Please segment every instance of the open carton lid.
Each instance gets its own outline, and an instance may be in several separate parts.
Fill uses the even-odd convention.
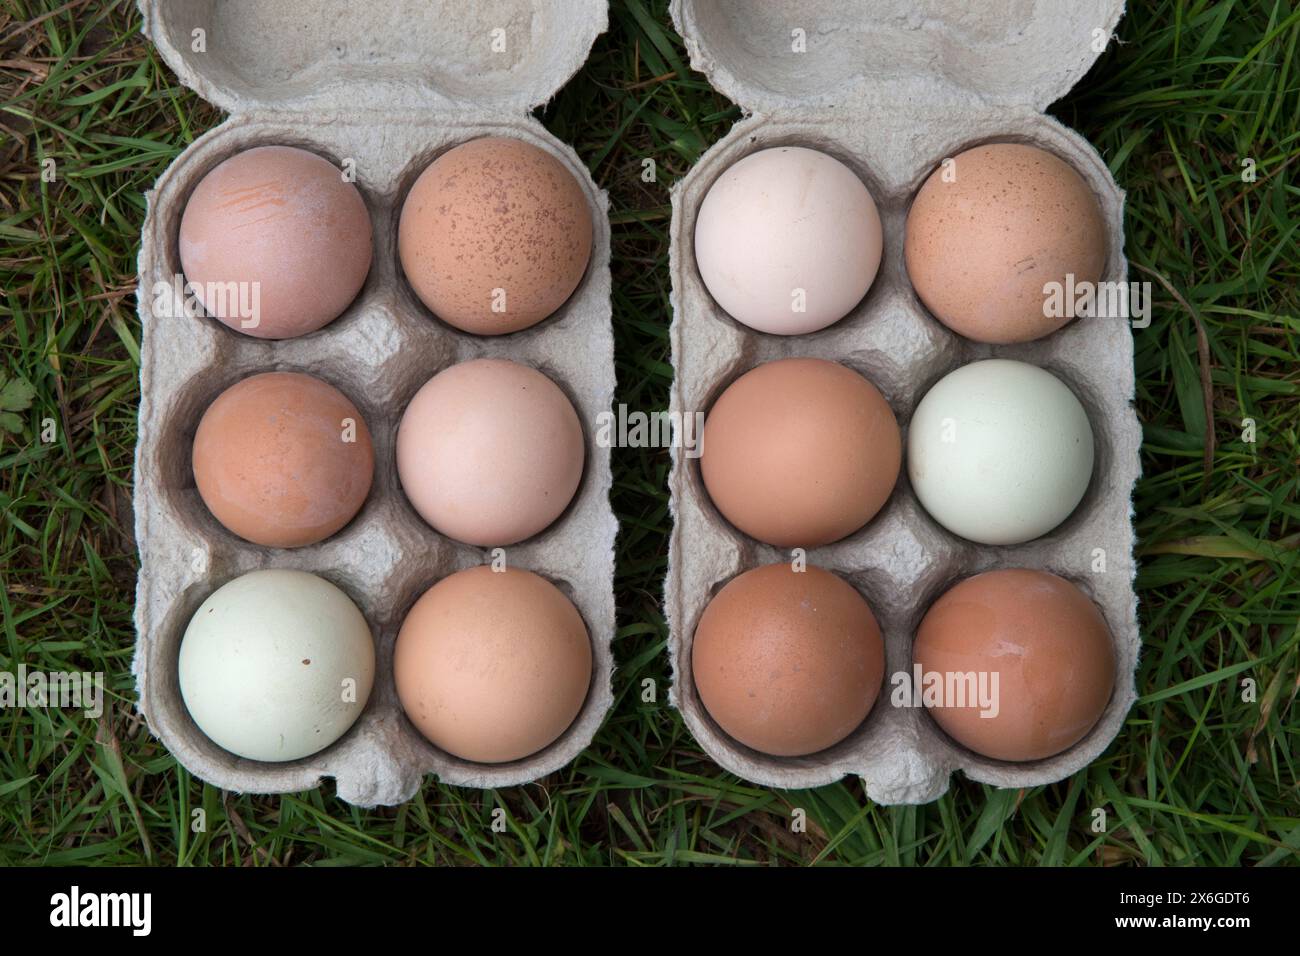
[[[712,85],[742,107],[767,111],[774,107],[840,106],[879,101],[884,90],[897,89],[899,102],[922,94],[960,102],[972,96],[1000,106],[1028,105],[1040,112],[1065,94],[1089,69],[1106,46],[1125,6],[1123,0],[992,0],[970,4],[941,0],[876,0],[851,4],[840,0],[672,0],[673,20],[686,42],[692,67],[706,75]]]
[[[468,108],[522,114],[547,101],[583,64],[596,37],[607,28],[606,0],[198,0],[137,0],[146,34],[181,81],[206,100],[231,113],[261,109],[294,112],[321,110],[393,112],[414,109],[446,111]]]

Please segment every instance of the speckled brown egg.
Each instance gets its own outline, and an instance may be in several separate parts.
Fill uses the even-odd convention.
[[[889,404],[871,382],[846,366],[822,359],[792,358],[760,364],[726,388],[707,415],[702,437],[701,472],[708,494],[723,516],[742,532],[779,547],[815,547],[843,538],[865,525],[885,503],[895,485],[901,462],[901,433]]]
[[[319,542],[340,530],[358,513],[370,490],[374,468],[373,444],[366,423],[352,402],[338,389],[308,374],[272,371],[251,376],[226,389],[204,413],[195,435],[191,463],[200,496],[214,517],[231,532],[251,542],[269,547],[292,548]]]
[[[521,759],[543,749],[560,737],[580,712],[591,682],[592,654],[587,628],[575,606],[551,583],[530,571],[480,566],[461,571],[439,581],[419,598],[404,620],[394,647],[393,670],[398,697],[410,721],[432,743],[453,755],[476,762],[497,763]]]
[[[934,688],[952,686],[952,692],[924,703],[934,719],[953,739],[979,754],[1006,761],[1029,761],[1053,756],[1073,746],[1093,728],[1105,709],[1114,687],[1116,664],[1111,635],[1101,611],[1077,586],[1054,574],[1029,568],[989,571],[964,580],[943,594],[924,616],[915,639],[912,658],[924,674],[939,674],[942,684],[932,680]],[[981,678],[985,688],[984,700],[978,699]]]
[[[1050,152],[1024,144],[1002,143],[980,146],[958,154],[948,166],[935,170],[917,193],[907,219],[904,249],[907,272],[915,291],[932,314],[951,329],[975,341],[999,344],[1030,341],[1047,335],[1071,321],[1069,315],[1045,315],[1051,283],[1060,283],[1063,292],[1070,274],[1074,284],[1099,282],[1106,264],[1106,228],[1096,196],[1074,168]]]
[[[357,296],[368,274],[373,253],[370,217],[357,186],[345,180],[341,170],[313,152],[291,147],[262,145],[233,155],[207,173],[188,199],[179,228],[179,253],[186,281],[194,286],[206,310],[232,329],[257,338],[286,339],[317,331],[338,317]]]
[[[749,748],[777,756],[797,756],[818,752],[844,739],[863,722],[878,697],[885,669],[882,634],[869,606],[853,587],[833,573],[810,565],[800,572],[785,563],[763,566],[741,574],[721,589],[704,610],[693,639],[692,666],[695,685],[705,709],[724,731]]]
[[[415,293],[436,316],[461,330],[482,335],[504,334],[527,328],[550,316],[563,305],[580,283],[591,255],[593,229],[588,199],[575,177],[557,158],[535,146],[514,138],[486,137],[469,141],[442,154],[420,175],[403,204],[399,226],[398,245],[402,267]]]

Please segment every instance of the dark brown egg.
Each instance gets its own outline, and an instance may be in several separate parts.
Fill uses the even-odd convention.
[[[777,756],[795,756],[818,752],[844,739],[862,723],[879,695],[884,671],[884,651],[881,633],[869,606],[853,587],[833,573],[812,566],[798,572],[785,563],[763,566],[739,575],[721,589],[705,609],[695,633],[692,655],[694,681],[704,707],[724,731],[753,749]]]
[[[259,545],[288,548],[313,544],[341,530],[361,508],[370,490],[374,469],[373,447],[367,425],[352,402],[335,387],[303,373],[273,372],[251,376],[226,389],[205,412],[193,441],[192,466],[201,498],[218,521],[235,534]]]
[[[924,617],[914,643],[913,660],[925,674],[937,674],[955,691],[938,706],[927,706],[932,717],[955,741],[984,756],[1010,761],[1027,761],[1050,757],[1076,744],[1097,723],[1111,696],[1117,667],[1110,632],[1099,609],[1078,587],[1056,575],[1037,570],[1011,569],[986,572],[962,581],[940,597]],[[964,700],[955,696],[957,686],[978,687],[966,675],[973,675],[991,691],[982,704],[966,690]]]

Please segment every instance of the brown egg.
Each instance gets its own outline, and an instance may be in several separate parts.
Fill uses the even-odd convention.
[[[1053,756],[1076,744],[1097,723],[1111,696],[1117,670],[1111,636],[1103,616],[1095,604],[1073,584],[1053,574],[1037,570],[1015,569],[988,572],[966,579],[943,594],[924,616],[914,643],[913,660],[925,674],[938,673],[954,692],[941,698],[941,705],[927,708],[938,724],[957,742],[984,756],[1010,761],[1029,761]],[[984,680],[988,693],[986,701],[971,701],[968,678],[964,701],[957,696],[957,674]]]
[[[722,393],[707,416],[702,438],[701,471],[708,494],[721,513],[743,533],[779,547],[813,547],[835,541],[858,530],[878,512],[895,486],[901,462],[901,434],[889,404],[866,378],[838,363],[810,357],[766,362],[740,377]]]
[[[397,436],[397,466],[402,488],[419,514],[441,534],[478,546],[505,546],[542,532],[564,511],[580,484],[585,452],[584,438],[577,414],[562,390],[544,374],[527,366],[500,359],[479,359],[450,366],[421,387],[404,412]]]
[[[811,566],[798,573],[785,563],[763,566],[739,575],[722,588],[705,609],[695,633],[692,654],[693,679],[705,709],[724,731],[750,748],[776,756],[797,756],[818,752],[844,739],[862,723],[878,696],[884,672],[884,649],[880,630],[868,605],[851,585],[830,572]]]
[[[373,447],[367,425],[352,402],[333,386],[302,373],[272,372],[251,376],[226,389],[204,413],[194,439],[191,464],[201,498],[218,521],[233,533],[253,543],[271,547],[297,547],[321,541],[343,528],[358,513],[371,487],[374,468]]]
[[[1074,168],[1048,151],[1021,144],[1003,143],[977,147],[956,155],[951,166],[934,171],[916,195],[906,222],[904,253],[908,275],[920,299],[935,317],[960,335],[984,343],[1027,342],[1047,335],[1069,322],[1069,316],[1046,316],[1044,312],[1048,283],[1066,283],[1068,273],[1076,284],[1101,280],[1106,259],[1106,228],[1096,196]]]
[[[437,583],[419,598],[402,624],[394,650],[394,678],[401,705],[417,729],[436,746],[466,760],[493,764],[520,759],[542,750],[563,734],[580,711],[591,683],[592,653],[586,626],[576,608],[554,585],[530,571],[512,569],[497,571],[481,565],[454,574]]]
[[[403,204],[398,240],[401,265],[415,293],[436,316],[461,330],[482,335],[497,335],[525,329],[545,319],[561,307],[582,280],[591,253],[593,230],[588,199],[575,177],[558,159],[540,148],[513,138],[485,137],[462,144],[441,155],[420,175]]]
[[[267,146],[248,149],[222,162],[204,176],[187,202],[180,225],[179,251],[186,282],[194,284],[207,311],[231,328],[258,338],[286,339],[316,331],[338,317],[358,295],[368,273],[372,256],[371,222],[360,192],[333,164],[313,153],[293,147]]]

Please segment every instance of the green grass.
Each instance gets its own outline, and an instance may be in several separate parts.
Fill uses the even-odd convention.
[[[591,746],[572,766],[533,785],[486,793],[428,784],[405,806],[362,811],[336,800],[331,788],[280,797],[230,796],[191,778],[152,737],[133,708],[131,611],[136,567],[130,509],[139,334],[133,292],[144,191],[183,148],[222,117],[176,83],[139,34],[132,3],[0,0],[0,373],[33,386],[30,409],[21,384],[2,389],[0,447],[0,669],[97,670],[107,673],[112,706],[97,724],[63,710],[0,710],[0,863],[326,865],[362,863],[517,864],[1293,864],[1300,860],[1300,510],[1296,471],[1300,455],[1300,8],[1281,2],[1133,2],[1108,53],[1054,113],[1095,143],[1126,192],[1131,277],[1155,282],[1153,325],[1136,333],[1137,407],[1147,435],[1136,501],[1144,646],[1138,682],[1141,697],[1116,741],[1090,768],[1059,784],[1019,792],[994,790],[955,776],[950,793],[927,807],[877,808],[854,779],[811,791],[779,792],[738,781],[708,760],[666,702],[640,704],[642,678],[667,688],[666,633],[659,603],[669,528],[664,451],[616,450],[614,504],[622,522],[618,559],[617,706]],[[551,130],[576,147],[612,200],[619,400],[640,409],[664,407],[669,383],[667,241],[670,187],[740,114],[692,72],[660,2],[614,0],[610,31],[542,117]],[[194,808],[207,809],[208,832],[192,835],[187,824]],[[491,810],[508,808],[510,832],[491,833]],[[808,833],[790,832],[790,809],[807,809]],[[43,418],[60,422],[56,442],[38,440]],[[658,183],[640,181],[643,157],[657,161]],[[1093,807],[1108,812],[1107,833],[1090,831]],[[1242,158],[1255,159],[1256,181],[1242,182]],[[1255,681],[1257,701],[1242,701],[1241,679]],[[1242,441],[1243,418],[1256,421],[1257,441]],[[45,158],[56,161],[57,181],[41,181]]]

